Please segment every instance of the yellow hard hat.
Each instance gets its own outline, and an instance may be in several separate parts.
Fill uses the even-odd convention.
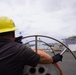
[[[12,20],[5,16],[1,17],[0,18],[0,33],[8,32],[17,30],[17,28],[15,26],[14,22]]]

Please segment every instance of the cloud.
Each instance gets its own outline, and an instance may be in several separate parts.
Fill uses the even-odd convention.
[[[11,0],[13,1],[7,0],[0,0],[0,16],[6,15],[7,16],[13,19],[16,25],[22,32],[25,37],[25,35],[40,34],[45,35],[52,36],[56,38],[60,38],[67,37],[74,35],[75,35],[76,30],[75,26],[76,22],[76,1],[74,0],[56,0],[58,1],[54,0]]]

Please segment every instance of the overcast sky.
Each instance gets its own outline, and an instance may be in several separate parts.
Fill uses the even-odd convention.
[[[63,39],[61,38],[66,38],[70,36],[75,36],[76,34],[76,0],[0,0],[0,16],[7,16],[12,19],[14,19],[12,20],[16,23],[15,24],[19,29],[22,33],[22,35],[26,36],[27,35],[40,34],[49,36],[59,39],[57,38]],[[18,36],[18,30],[16,33],[16,36]]]

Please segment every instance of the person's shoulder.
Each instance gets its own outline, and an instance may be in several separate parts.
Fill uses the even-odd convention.
[[[22,44],[15,42],[10,42],[6,44],[9,44],[9,46],[20,46]]]
[[[23,47],[25,46],[21,44],[16,42],[9,42],[5,45],[12,50],[18,50],[22,47]]]
[[[25,45],[17,42],[13,42],[11,43],[14,48],[19,50],[28,49],[30,48]]]
[[[17,42],[11,42],[12,45],[17,48],[24,47],[25,47],[25,45]]]

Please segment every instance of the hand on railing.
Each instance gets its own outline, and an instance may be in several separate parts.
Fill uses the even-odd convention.
[[[57,63],[58,61],[62,61],[63,56],[62,55],[61,56],[59,52],[58,54],[57,54],[52,57],[53,59],[53,63]]]

